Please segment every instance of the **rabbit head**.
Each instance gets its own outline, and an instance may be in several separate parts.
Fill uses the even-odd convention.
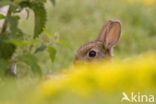
[[[107,22],[102,28],[99,34],[99,35],[95,41],[91,42],[89,42],[89,43],[82,46],[77,52],[75,56],[74,62],[77,61],[89,61],[102,59],[106,59],[110,57],[112,57],[112,52],[113,48],[118,42],[120,38],[121,30],[121,25],[119,21],[117,21],[111,20]]]

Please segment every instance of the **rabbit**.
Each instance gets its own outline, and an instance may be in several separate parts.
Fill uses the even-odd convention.
[[[113,47],[119,42],[121,33],[121,25],[120,21],[114,20],[109,20],[102,28],[96,40],[92,42],[88,42],[90,43],[84,45],[81,47],[80,48],[77,52],[75,56],[74,63],[78,61],[87,62],[89,62],[95,60],[108,59],[112,58],[113,54],[112,56]]]

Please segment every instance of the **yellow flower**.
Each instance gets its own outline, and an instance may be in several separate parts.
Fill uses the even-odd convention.
[[[70,68],[70,73],[66,74],[66,77],[62,78],[60,75],[60,79],[51,79],[44,81],[40,85],[33,95],[32,99],[33,103],[37,103],[46,101],[48,99],[52,99],[50,100],[55,101],[55,97],[61,101],[62,97],[68,98],[78,96],[78,98],[84,98],[88,99],[96,93],[99,92],[103,96],[107,93],[114,93],[117,91],[130,91],[130,89],[134,91],[143,91],[146,89],[154,89],[156,84],[156,63],[155,58],[156,60],[156,55],[152,54],[146,54],[139,57],[133,58],[131,60],[127,61],[118,60],[114,60],[114,62],[108,62],[110,63],[104,62],[98,62],[83,64],[82,63]]]

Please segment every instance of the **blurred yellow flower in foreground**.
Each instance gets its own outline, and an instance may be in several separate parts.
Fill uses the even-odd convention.
[[[43,81],[36,91],[33,95],[32,99],[33,103],[37,103],[33,101],[36,101],[41,102],[50,99],[54,102],[57,98],[60,101],[66,101],[65,99],[74,97],[79,98],[79,97],[83,98],[87,98],[96,94],[100,92],[100,96],[104,96],[105,94],[117,92],[128,91],[142,91],[151,90],[155,88],[156,82],[156,55],[152,54],[146,54],[144,55],[136,58],[132,58],[128,60],[120,61],[122,60],[114,60],[114,62],[98,62],[82,64],[78,64],[69,68],[70,72],[63,78],[62,79],[60,74],[60,79],[50,79]],[[56,101],[55,104],[57,104]],[[36,99],[38,100],[33,100]]]

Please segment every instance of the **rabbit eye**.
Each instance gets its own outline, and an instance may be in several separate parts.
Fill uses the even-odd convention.
[[[96,52],[94,51],[90,51],[89,53],[89,57],[95,57],[96,56]]]

